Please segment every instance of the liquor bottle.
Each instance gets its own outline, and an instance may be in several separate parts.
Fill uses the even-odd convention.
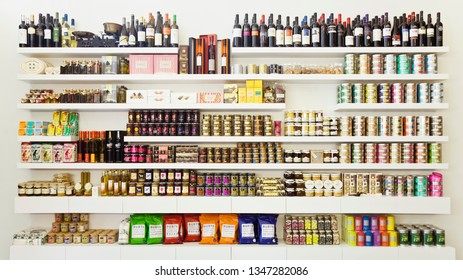
[[[305,47],[310,47],[311,45],[311,41],[310,28],[307,22],[308,19],[307,16],[304,16],[304,17],[301,24],[302,26],[302,46]]]
[[[18,32],[19,38],[19,47],[27,47],[29,46],[28,41],[28,31],[27,26],[25,23],[25,16],[23,15],[21,15],[21,23],[19,26],[19,34]]]
[[[44,32],[45,26],[43,18],[41,13],[39,13],[38,18],[38,22],[36,28],[37,47],[45,47]]]
[[[242,29],[243,47],[251,47],[251,28],[248,22],[248,15],[246,12],[244,19],[243,27]]]
[[[301,47],[302,45],[302,32],[301,28],[299,24],[299,20],[298,16],[296,16],[293,25],[292,33],[293,45],[295,47]]]
[[[168,15],[166,12],[165,16],[165,20],[163,26],[162,33],[163,31],[163,47],[171,47],[171,33],[170,18],[169,20]]]
[[[84,147],[83,152],[83,162],[88,163],[90,163],[90,144],[89,139],[90,141],[89,131],[84,131],[83,140],[84,140],[83,147]]]
[[[337,27],[333,19],[332,20],[332,16],[330,16],[331,19],[329,20],[328,29],[328,46],[331,47],[336,47],[338,46],[337,41]]]
[[[123,170],[122,172],[120,185],[121,193],[122,196],[127,196],[128,192],[129,176],[128,172],[127,170]]]
[[[288,15],[286,18],[285,34],[284,38],[285,46],[288,47],[293,47],[292,28],[290,24],[290,18]]]
[[[146,29],[146,43],[147,47],[154,47],[155,45],[155,31],[154,18],[152,14],[153,13],[149,13],[148,24],[147,22]]]
[[[440,19],[440,12],[438,12],[437,15],[437,17],[435,25],[435,38],[434,43],[435,41],[435,46],[443,46],[443,25]]]
[[[426,33],[426,23],[424,19],[423,11],[420,11],[419,18],[419,20],[417,20],[418,26],[419,24],[418,39],[418,45],[421,46],[426,46],[426,42],[427,38]]]
[[[113,136],[114,138],[113,131],[106,131],[106,141],[105,158],[105,162],[108,163],[113,163],[115,162],[114,155]]]
[[[99,156],[99,162],[101,163],[105,163],[106,147],[106,140],[105,135],[106,137],[106,132],[104,131],[100,131],[100,139],[99,143],[100,147],[98,148]]]
[[[325,15],[323,12],[320,19],[320,43],[321,47],[327,47],[329,46],[328,37],[328,26],[325,21]]]
[[[176,15],[174,13],[173,17],[173,21],[171,27],[171,46],[174,47],[178,47],[179,45],[179,29],[177,23]]]
[[[108,180],[107,171],[103,171],[103,173],[101,177],[100,184],[100,195],[103,196],[107,196],[108,192]]]
[[[351,20],[348,16],[347,21],[346,28],[345,45],[347,47],[353,47],[354,45],[354,38],[351,26]]]
[[[266,24],[265,23],[265,15],[262,15],[260,22],[259,29],[260,43],[259,41],[260,47],[268,47],[268,28]]]
[[[251,46],[254,47],[258,47],[260,46],[259,41],[260,40],[259,35],[259,27],[256,21],[256,14],[254,13],[252,18],[251,31]]]
[[[131,20],[130,27],[128,31],[129,35],[128,40],[128,46],[131,47],[135,47],[137,42],[137,33],[135,27],[135,21],[134,14],[131,15]]]
[[[52,32],[53,34],[53,24],[49,14],[46,15],[46,20],[45,24],[44,33],[45,47],[52,47],[53,43]]]
[[[216,47],[214,44],[213,39],[214,38],[210,37],[208,53],[208,73],[211,74],[215,74],[216,72],[216,54],[215,47]]]
[[[158,12],[156,20],[155,37],[155,47],[162,47],[163,43],[163,38],[162,21],[162,17],[160,13]]]
[[[376,16],[373,21],[373,28],[372,32],[373,46],[376,47],[380,47],[383,45],[382,30],[379,21],[378,17]]]
[[[36,26],[34,23],[34,15],[31,15],[29,25],[27,29],[27,34],[29,43],[29,47],[37,47],[37,41]]]
[[[69,28],[70,42],[70,46],[73,48],[77,47],[77,40],[75,34],[74,36],[74,31],[76,31],[75,24],[75,19],[71,19],[70,30]]]
[[[406,47],[410,45],[409,38],[409,27],[407,23],[407,18],[402,16],[400,18],[401,23],[400,27],[402,46],[405,47]]]
[[[320,26],[317,19],[317,13],[314,13],[314,16],[313,16],[311,29],[312,33],[312,46],[315,47],[320,47]]]
[[[62,28],[60,23],[59,20],[59,13],[57,12],[56,11],[55,15],[53,27],[53,47],[61,47],[61,39],[62,41],[61,35],[62,37],[61,28]]]
[[[338,14],[338,23],[336,28],[337,38],[337,46],[340,47],[345,47],[345,28],[342,21],[342,15],[340,14]]]
[[[409,36],[410,46],[413,47],[419,46],[419,26],[417,22],[415,21],[415,17],[414,13],[412,13],[409,31]]]
[[[114,194],[114,175],[113,171],[109,170],[107,174],[108,179],[107,180],[107,195],[109,196],[113,196]]]
[[[113,172],[113,196],[120,196],[121,194],[121,171],[117,170]]]
[[[276,29],[276,46],[279,47],[283,47],[285,46],[284,35],[284,28],[282,24],[281,23],[281,15],[278,15]]]
[[[426,35],[426,46],[435,46],[435,33],[434,26],[432,22],[431,14],[428,14],[427,18]]]
[[[123,156],[122,157],[123,148],[122,150],[123,146],[120,130],[116,131],[116,136],[114,144],[115,162],[118,163],[122,162]]]
[[[119,37],[119,42],[118,46],[121,47],[128,47],[129,34],[126,27],[126,19],[124,16],[123,19],[121,34]]]
[[[239,16],[237,13],[235,16],[235,22],[234,24],[232,33],[233,37],[233,47],[242,47],[242,28],[240,24],[239,23]]]
[[[84,133],[83,131],[79,131],[78,136],[79,134],[79,138],[77,144],[77,162],[80,162],[78,163],[85,161],[83,160],[84,148],[84,138],[83,140]]]
[[[203,48],[203,40],[200,39],[198,42],[198,47],[196,51],[196,69],[195,74],[205,74],[201,71],[203,71],[202,66],[202,60],[203,52],[202,54]]]
[[[385,14],[383,30],[382,31],[383,41],[383,45],[384,47],[388,47],[392,46],[392,27],[390,21],[389,23],[388,15],[387,11]]]
[[[393,47],[397,47],[401,45],[401,33],[399,29],[398,21],[397,17],[394,17],[392,32],[392,45]]]
[[[228,60],[229,46],[229,40],[223,40],[222,42],[221,61],[221,74],[229,74]]]
[[[354,28],[354,36],[355,46],[358,47],[363,47],[364,45],[364,32],[363,23],[360,19],[360,18],[359,14],[357,17],[356,24]]]
[[[68,22],[68,15],[66,14],[64,14],[62,27],[61,31],[62,35],[62,41],[61,46],[64,48],[69,48],[70,46],[70,36],[69,32],[70,26]]]
[[[370,15],[366,14],[364,22],[364,27],[363,25],[364,31],[364,46],[366,47],[370,47],[373,45],[372,40],[372,29],[369,20],[369,16]]]
[[[146,30],[143,17],[142,17],[138,25],[137,32],[137,41],[136,46],[139,47],[146,47]]]
[[[88,151],[90,163],[96,163],[96,148],[95,133],[94,131],[90,131],[89,133],[88,146]]]
[[[268,46],[271,47],[276,47],[276,29],[275,25],[273,21],[273,14],[271,13],[268,19]]]

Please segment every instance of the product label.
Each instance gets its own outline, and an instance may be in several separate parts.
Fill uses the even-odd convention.
[[[252,30],[252,31],[251,35],[254,36],[259,36],[259,31],[257,30]]]
[[[221,65],[222,67],[226,67],[227,65],[227,59],[225,56],[221,58]]]
[[[315,43],[320,43],[320,28],[316,27],[314,28],[312,28],[312,42]],[[347,42],[347,38],[346,36],[346,40]]]
[[[196,65],[198,66],[202,66],[202,56],[200,55],[198,55],[196,59]]]
[[[255,236],[254,231],[254,225],[252,224],[242,224],[241,227],[241,236],[244,237],[251,237],[251,238]]]
[[[156,33],[155,36],[155,46],[162,46],[162,33]]]
[[[276,33],[276,44],[279,45],[283,45],[284,43],[284,31],[282,30],[277,30]]]
[[[345,42],[346,46],[353,46],[354,44],[354,37],[352,36],[346,36],[345,38]]]
[[[418,29],[410,29],[410,38],[417,38],[418,36]]]
[[[291,44],[293,43],[292,38],[293,40],[292,35],[292,30],[286,30],[285,35],[285,43],[286,45]]]
[[[45,29],[44,32],[44,39],[51,39],[52,37],[51,33],[52,35],[51,29]]]
[[[424,26],[418,29],[418,34],[422,35],[425,34],[426,34],[426,29]]]
[[[188,234],[195,235],[199,235],[200,233],[200,223],[198,222],[188,222],[187,225],[188,230]]]
[[[146,37],[148,37],[153,38],[155,35],[155,29],[150,27],[148,28],[146,28]]]
[[[233,37],[240,37],[243,35],[241,34],[242,32],[240,28],[234,28],[232,33],[233,35]]]
[[[171,28],[167,27],[165,27],[162,29],[163,31],[164,36],[167,36],[171,34]]]
[[[382,37],[382,33],[381,29],[373,29],[373,41],[381,41]]]
[[[401,44],[400,36],[394,36],[392,39],[392,45],[395,46],[400,46]]]
[[[149,238],[162,238],[162,225],[150,225],[149,228]]]
[[[409,30],[407,29],[403,29],[402,32],[402,41],[406,42],[409,41]]]
[[[62,36],[68,36],[69,34],[68,29],[66,28],[62,28]]]
[[[22,44],[27,44],[27,33],[26,29],[19,29],[19,43]]]
[[[359,27],[356,27],[354,30],[354,36],[359,36],[363,35],[363,28]]]
[[[433,28],[429,28],[427,30],[426,29],[427,37],[433,37],[434,35],[434,29]]]
[[[177,224],[166,224],[166,229],[165,234],[166,238],[173,238],[178,237],[179,231],[179,225]]]
[[[262,238],[274,238],[275,236],[275,226],[272,224],[262,224],[261,229],[261,234]]]
[[[215,234],[215,224],[205,224],[203,225],[202,236],[209,237],[213,237]]]
[[[128,39],[129,39],[128,42],[129,45],[135,45],[136,43],[136,39],[134,35],[130,35]]]
[[[145,225],[132,225],[131,237],[134,238],[144,238],[145,236]]]
[[[179,30],[177,29],[171,29],[171,44],[178,44],[179,42]]]
[[[269,28],[268,31],[268,36],[271,37],[275,37],[276,35],[276,29],[274,28]]]
[[[247,30],[243,31],[243,36],[246,37],[250,37],[251,35],[251,34],[250,30]]]
[[[138,31],[137,36],[138,34],[138,41],[140,42],[144,42],[146,38],[146,33],[143,31]]]
[[[391,28],[385,27],[382,32],[383,32],[383,37],[386,38],[390,38],[391,36]]]
[[[53,31],[53,42],[59,42],[60,33],[58,28],[54,28]]]
[[[35,28],[29,27],[27,31],[28,34],[35,34],[36,32]]]
[[[297,42],[300,43],[302,39],[302,38],[301,34],[294,34],[293,36],[293,40],[296,44]]]
[[[221,230],[221,235],[222,237],[226,237],[233,238],[235,235],[235,225],[223,224]]]

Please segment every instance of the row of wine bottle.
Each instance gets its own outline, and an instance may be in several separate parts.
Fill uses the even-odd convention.
[[[315,12],[309,22],[307,16],[303,17],[301,24],[299,26],[299,17],[295,17],[291,25],[289,16],[286,17],[286,26],[283,26],[282,17],[278,15],[275,25],[272,13],[268,18],[267,25],[265,21],[265,15],[262,15],[258,25],[255,12],[250,25],[247,13],[245,14],[243,25],[240,24],[239,15],[235,15],[235,22],[233,28],[233,47],[391,47],[401,46],[405,47],[434,46],[443,46],[443,25],[438,11],[435,25],[432,21],[431,14],[427,14],[427,24],[424,20],[424,15],[422,10],[418,15],[413,12],[409,15],[394,16],[391,24],[387,11],[384,15],[372,17],[371,21],[367,13],[362,19],[359,15],[351,21],[349,17],[343,22],[341,13],[335,18],[333,12],[325,21],[325,13],[318,17]]]

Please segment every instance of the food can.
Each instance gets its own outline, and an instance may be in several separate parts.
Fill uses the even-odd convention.
[[[390,215],[388,215],[387,218],[387,223],[386,230],[389,231],[393,231],[395,228],[395,220],[394,216]]]
[[[399,228],[398,229],[398,244],[403,247],[406,246],[410,246],[410,230],[406,228],[401,227]]]
[[[370,231],[371,227],[371,223],[370,225],[371,220],[369,216],[363,216],[362,219],[363,226],[362,229],[364,231]]]
[[[344,84],[338,85],[337,89],[338,97],[338,103],[352,103],[352,88],[351,84],[347,83],[342,83]]]
[[[353,103],[364,103],[365,101],[365,93],[363,84],[359,83],[356,83],[352,85],[352,97]]]
[[[357,231],[357,244],[355,245],[360,246],[365,246],[365,233],[362,231]]]
[[[410,56],[407,54],[399,54],[397,58],[397,74],[409,74],[411,73],[410,60]]]
[[[354,231],[348,231],[347,235],[348,235],[347,237],[349,247],[350,246],[356,246],[357,244],[357,233]]]
[[[438,73],[438,69],[437,56],[436,54],[426,54],[425,61],[425,73],[428,74],[436,74]]]
[[[390,232],[385,231],[381,231],[380,236],[381,234],[381,246],[390,246],[389,233]]]
[[[352,121],[352,117],[347,116],[344,116],[340,117],[340,124],[341,136],[352,136],[352,128],[353,126]]]
[[[412,74],[423,74],[424,70],[424,59],[423,54],[413,54],[412,59]]]
[[[384,74],[396,74],[397,70],[397,66],[396,55],[394,54],[386,54],[384,58]]]
[[[32,162],[32,144],[30,143],[21,143],[21,162],[25,163],[29,163]]]
[[[383,74],[384,72],[383,68],[384,60],[383,55],[381,54],[373,54],[371,59],[372,69],[371,73],[374,74]]]
[[[433,83],[430,85],[431,103],[442,103],[443,101],[443,83]]]
[[[416,135],[419,136],[430,136],[430,117],[428,116],[417,116],[416,119]]]
[[[355,116],[351,119],[353,119],[353,136],[365,136],[365,116]]]
[[[378,103],[378,96],[377,89],[377,85],[373,83],[367,83],[365,86],[365,103]]]
[[[380,83],[378,86],[378,95],[379,103],[391,103],[391,96],[390,92],[391,88],[389,84],[385,83]]]
[[[378,119],[378,136],[391,136],[391,117],[387,116],[380,116]]]
[[[445,246],[445,231],[441,229],[437,228],[436,227],[435,232],[436,236],[435,237],[436,245],[441,247]]]
[[[402,175],[398,175],[395,179],[395,191],[397,196],[402,197],[406,196],[406,177]]]
[[[285,122],[284,130],[285,136],[295,136],[295,123],[293,122],[287,122],[286,124]],[[301,129],[302,131],[302,128]]]
[[[405,103],[417,103],[417,85],[414,83],[406,83],[405,86],[405,92],[404,90],[405,98]]]
[[[418,247],[422,246],[421,230],[417,228],[414,228],[410,230],[410,242],[413,247]]]
[[[357,71],[357,56],[354,54],[346,54],[344,58],[344,74],[357,74],[356,69]]]
[[[403,117],[401,116],[392,116],[392,127],[391,132],[392,136],[403,136]]]
[[[402,147],[402,143],[391,143],[390,146],[390,163],[401,163],[401,157]]]
[[[379,216],[378,219],[379,230],[382,231],[386,231],[387,229],[387,217],[385,216]]]
[[[403,118],[403,124],[404,122],[403,129],[403,136],[416,136],[416,117],[414,116],[406,116],[404,117]]]
[[[366,136],[378,136],[378,117],[376,116],[370,116],[366,117]]]
[[[420,103],[430,103],[431,96],[430,87],[428,83],[419,83],[417,86],[417,102]]]
[[[383,195],[388,196],[394,196],[395,194],[395,179],[393,175],[387,175],[383,177]]]
[[[373,233],[373,238],[374,246],[382,246],[381,243],[382,239],[381,238],[381,232],[379,231],[375,231],[371,232]]]
[[[340,154],[340,160],[339,158],[340,163],[351,163],[351,146],[350,144],[342,143],[344,144],[340,144],[339,148]]]
[[[358,74],[370,74],[371,64],[371,58],[369,54],[361,54],[359,55],[358,66]]]
[[[420,176],[415,176],[414,181],[414,196],[418,196],[423,197],[427,196],[427,187],[428,181],[427,183],[427,178],[428,177],[419,175]]]
[[[393,247],[397,247],[398,245],[398,236],[397,231],[393,230],[391,231],[389,231],[389,246]]]
[[[312,244],[315,245],[319,245],[320,241],[320,235],[318,230],[312,230]]]
[[[362,217],[360,216],[355,216],[354,219],[354,230],[357,231],[362,231],[363,226],[362,222],[363,224]]]
[[[431,116],[430,119],[430,135],[433,136],[442,136],[443,134],[443,117],[441,116]]]
[[[393,83],[391,86],[391,97],[392,103],[403,103],[405,102],[404,97],[404,85],[401,83]]]
[[[435,246],[435,239],[434,230],[432,229],[427,228],[423,230],[423,243],[425,247],[428,247]]]
[[[441,143],[430,143],[429,146],[429,163],[442,163],[442,147]]]

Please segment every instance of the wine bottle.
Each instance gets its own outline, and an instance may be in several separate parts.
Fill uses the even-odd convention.
[[[92,163],[96,163],[96,147],[95,138],[95,134],[94,130],[89,132],[88,147],[89,162]]]
[[[215,74],[216,72],[216,66],[215,68],[216,62],[216,54],[214,42],[212,37],[210,37],[209,45],[208,50],[208,73],[211,74]]]
[[[401,33],[399,29],[398,21],[397,17],[394,17],[392,33],[392,45],[393,47],[397,47],[401,45]]]
[[[418,39],[418,45],[421,46],[426,46],[426,23],[424,19],[423,11],[420,11],[419,18],[419,20],[417,20],[418,26],[419,24]]]
[[[409,33],[410,46],[413,47],[419,46],[419,27],[415,19],[414,13],[412,13],[410,26]]]
[[[118,129],[116,132],[116,136],[114,144],[115,162],[117,163],[122,162],[122,151],[123,145],[120,131]]]
[[[337,41],[337,27],[333,19],[332,20],[332,16],[330,16],[331,19],[329,20],[328,29],[328,46],[331,47],[336,47],[338,46]]]
[[[362,19],[361,21],[359,14],[357,17],[356,24],[354,28],[354,35],[355,47],[363,47],[364,45],[364,31]]]
[[[240,24],[239,23],[239,16],[237,13],[235,16],[235,22],[234,24],[232,33],[233,37],[233,47],[242,47],[242,28]]]
[[[383,41],[383,45],[384,47],[388,47],[392,46],[392,27],[390,21],[389,23],[388,15],[387,11],[385,14],[383,30],[382,31]]]
[[[290,18],[288,15],[286,18],[285,34],[284,39],[284,43],[286,47],[293,47],[292,28],[290,24]]]
[[[373,25],[372,36],[373,46],[376,47],[381,47],[383,43],[382,32],[381,25],[380,27],[378,15],[373,20]]]
[[[328,30],[327,25],[325,21],[325,15],[323,12],[320,19],[320,46],[323,47],[328,47]]]
[[[46,15],[46,20],[45,24],[44,33],[45,47],[52,47],[53,43],[52,32],[53,34],[53,29],[54,29],[52,21],[49,14]]]
[[[305,47],[310,47],[311,45],[311,39],[310,28],[307,22],[307,16],[304,16],[303,22],[302,25],[302,46]]]
[[[174,13],[173,17],[173,21],[171,27],[171,46],[174,47],[178,47],[179,45],[179,29],[177,23],[176,15]]]
[[[168,15],[166,12],[165,16],[165,20],[163,26],[162,33],[163,31],[163,47],[171,47],[171,33],[170,18],[169,20]]]
[[[68,20],[68,15],[66,14],[64,14],[62,28],[62,47],[67,48],[71,47],[70,46],[70,36],[69,32],[70,26]]]
[[[155,45],[155,31],[154,18],[152,14],[153,13],[149,13],[148,21],[146,27],[146,43],[147,47],[154,47]]]
[[[43,20],[42,15],[43,14],[39,13],[38,18],[38,22],[36,28],[37,47],[45,47],[44,34],[44,29],[45,25],[43,24]]]
[[[432,22],[431,14],[428,14],[427,18],[426,35],[426,46],[435,46],[435,33],[434,26]]]
[[[155,37],[155,47],[162,47],[163,43],[163,38],[162,21],[162,17],[160,13],[158,11],[156,20]]]
[[[121,47],[128,47],[129,34],[128,33],[126,26],[126,19],[124,16],[123,19],[121,34],[119,37],[119,42],[118,46]]]
[[[75,30],[76,32],[75,23],[75,19],[73,18],[72,17],[69,31],[70,39],[70,46],[73,48],[77,47],[77,40],[75,35],[74,34]]]
[[[248,14],[246,13],[244,18],[243,27],[242,37],[243,39],[243,47],[251,47],[251,28],[248,22]]]
[[[347,47],[353,47],[354,45],[354,38],[351,26],[351,20],[348,16],[347,21],[346,28],[345,45]]]
[[[372,40],[372,31],[371,26],[369,20],[369,14],[366,14],[364,22],[364,27],[363,25],[364,31],[364,46],[366,47],[370,47],[373,45]]]
[[[403,47],[406,47],[410,45],[409,40],[409,27],[407,23],[407,18],[403,16],[401,16],[400,19],[401,24],[400,26],[401,38],[401,42]]]
[[[258,47],[260,46],[259,41],[260,40],[259,35],[259,27],[257,23],[256,14],[254,13],[252,18],[251,31],[251,46],[254,47]]]
[[[315,47],[320,47],[320,26],[318,22],[317,15],[317,13],[314,13],[311,30],[312,32],[312,46]]]
[[[138,25],[137,32],[137,41],[136,46],[139,47],[146,47],[146,29],[144,24],[144,20],[145,19],[141,18]]]
[[[27,47],[29,46],[28,41],[28,31],[27,27],[25,23],[25,16],[23,15],[21,15],[21,22],[19,26],[19,34],[18,32],[19,38],[19,47]]]
[[[199,39],[197,43],[198,43],[198,47],[196,49],[196,69],[195,74],[204,74],[203,71],[203,65],[202,61],[203,57],[203,40],[201,39]]]
[[[276,46],[279,47],[283,47],[285,46],[284,37],[284,28],[282,24],[281,23],[281,15],[278,15],[276,29]]]
[[[263,14],[260,21],[259,29],[260,43],[259,41],[260,47],[267,47],[268,45],[268,28],[266,24],[265,23],[265,17]]]
[[[31,15],[29,25],[27,29],[27,35],[29,39],[29,47],[37,47],[37,41],[36,26],[34,22],[34,15]]]
[[[135,21],[134,14],[131,15],[131,20],[130,27],[128,31],[129,35],[128,40],[128,46],[131,47],[135,47],[137,42],[137,33],[135,29]]]
[[[100,140],[99,145],[100,143],[99,152],[99,161],[100,163],[104,163],[105,162],[106,148],[106,132],[104,131],[100,131]]]
[[[434,43],[435,41],[435,46],[443,46],[443,25],[440,19],[440,12],[438,12],[437,15],[437,17],[435,25],[435,38]]]
[[[276,29],[275,25],[273,21],[273,14],[271,13],[268,19],[268,46],[271,47],[276,47]]]
[[[296,16],[294,22],[292,32],[293,46],[296,47],[301,47],[302,45],[302,32],[301,28],[299,24],[299,20],[298,16]]]
[[[338,14],[338,23],[336,28],[337,38],[337,46],[340,47],[345,47],[345,28],[342,21],[342,15],[340,14]]]

